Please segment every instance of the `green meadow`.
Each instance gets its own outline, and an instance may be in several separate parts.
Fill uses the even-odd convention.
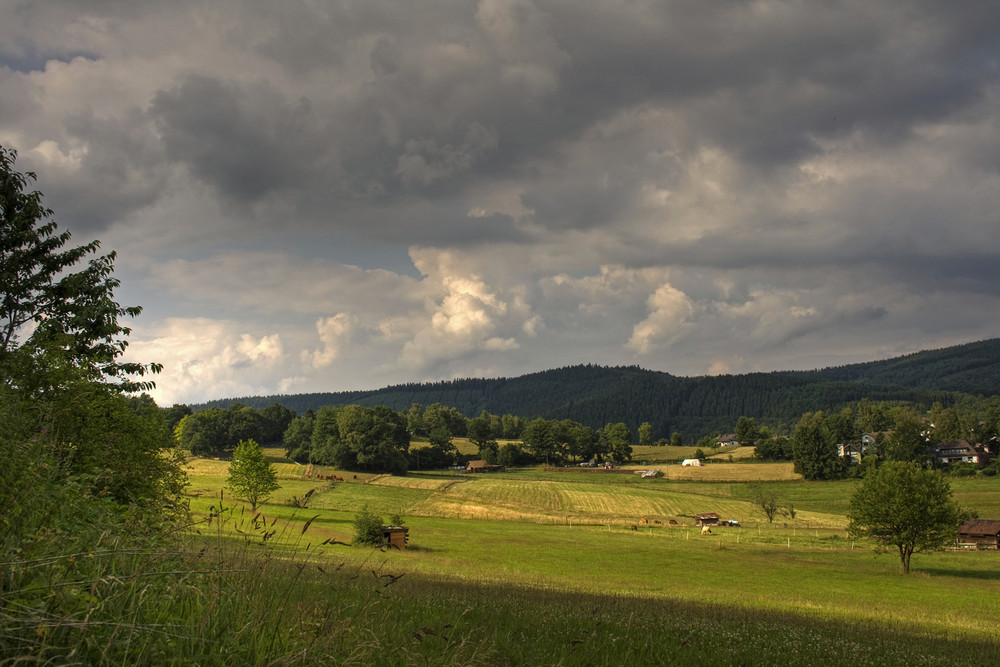
[[[271,452],[283,487],[256,513],[224,491],[227,462],[198,459],[189,463],[191,509],[197,521],[191,532],[193,547],[220,564],[234,558],[255,563],[268,583],[244,579],[246,606],[267,620],[279,608],[284,656],[306,641],[318,655],[342,664],[903,664],[996,664],[1000,659],[997,600],[1000,595],[1000,553],[984,551],[944,551],[914,556],[912,575],[900,575],[898,557],[847,538],[845,514],[854,482],[755,481],[786,478],[781,464],[738,464],[742,481],[720,481],[732,477],[725,464],[707,464],[698,480],[648,479],[622,472],[518,470],[471,477],[458,472],[428,472],[398,477],[316,470],[343,477],[343,482],[304,478],[305,469]],[[354,515],[364,507],[388,519],[398,514],[409,529],[409,548],[381,550],[352,546]],[[957,478],[951,484],[958,501],[983,516],[1000,516],[1000,484],[994,478]],[[753,483],[772,489],[796,512],[767,523],[749,500]],[[690,515],[712,511],[742,524],[702,535]],[[312,490],[307,507],[292,506]],[[322,640],[304,630],[323,627]]]

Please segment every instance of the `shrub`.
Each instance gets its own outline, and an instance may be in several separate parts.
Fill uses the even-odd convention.
[[[373,546],[380,546],[383,540],[382,529],[383,524],[382,517],[369,510],[366,505],[355,517],[354,523],[355,533],[354,544],[358,545]]]

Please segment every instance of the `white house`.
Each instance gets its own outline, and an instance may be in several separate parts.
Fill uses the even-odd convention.
[[[695,467],[699,467],[703,464],[700,459],[684,459],[681,464],[682,466]]]

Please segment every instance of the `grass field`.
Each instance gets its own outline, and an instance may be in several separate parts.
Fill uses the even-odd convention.
[[[534,468],[473,477],[447,472],[391,477],[338,472],[346,481],[332,483],[303,478],[304,467],[278,461],[281,489],[254,519],[240,501],[220,495],[228,463],[196,459],[189,465],[192,510],[201,517],[228,507],[211,525],[201,525],[199,539],[221,540],[235,536],[250,548],[269,530],[277,532],[261,548],[329,570],[355,573],[335,585],[349,591],[360,574],[400,584],[379,593],[380,624],[429,629],[457,624],[455,610],[464,609],[465,638],[480,637],[476,655],[442,653],[427,661],[434,664],[495,664],[499,643],[538,636],[538,626],[584,638],[549,647],[563,664],[620,664],[615,657],[628,655],[631,662],[678,660],[695,664],[869,664],[991,664],[1000,659],[1000,634],[994,617],[1000,586],[1000,560],[995,552],[939,552],[914,556],[911,576],[900,575],[898,558],[847,538],[845,513],[855,482],[802,482],[783,464],[714,463],[697,470],[699,477],[644,479],[625,473],[547,472]],[[383,551],[352,547],[354,514],[364,506],[384,516],[401,514],[410,530],[410,549]],[[983,516],[1000,516],[1000,483],[994,478],[958,478],[951,482],[957,499]],[[752,484],[773,490],[797,512],[768,524],[749,501]],[[689,516],[709,511],[740,520],[743,528],[718,528],[702,537]],[[511,665],[539,661],[539,649],[521,648]],[[292,508],[289,501],[317,489],[307,509]],[[592,643],[619,640],[634,644],[616,651]],[[650,632],[661,633],[663,645],[642,640]],[[733,642],[755,641],[755,649],[732,647]],[[433,640],[421,630],[421,652]],[[413,636],[396,639],[413,644]]]

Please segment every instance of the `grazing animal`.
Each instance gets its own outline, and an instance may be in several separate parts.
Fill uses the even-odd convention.
[[[711,530],[710,526],[706,525],[703,525],[701,533],[702,535],[711,534]]]
[[[637,531],[638,529],[637,525],[633,524],[632,526],[631,524],[631,530],[633,531]]]
[[[678,522],[676,520],[672,519],[670,519],[668,523],[670,523],[668,524],[674,526],[678,525]]]
[[[661,523],[661,521],[659,520],[654,520],[654,524],[660,525]]]
[[[640,523],[645,524],[649,523],[648,522],[648,519],[645,517],[641,517],[640,519]]]

